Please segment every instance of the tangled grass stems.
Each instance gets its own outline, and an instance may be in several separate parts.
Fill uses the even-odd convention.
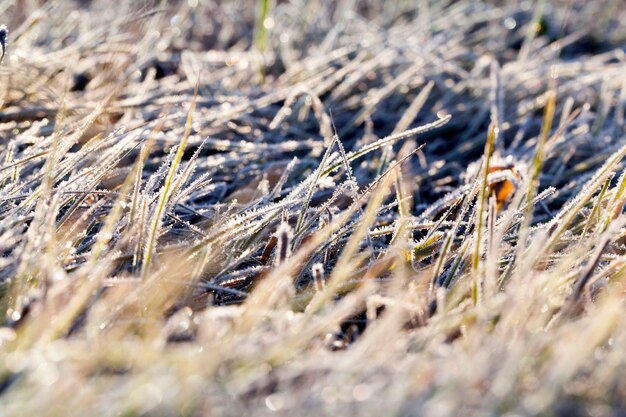
[[[626,91],[623,75],[626,15],[618,0],[565,2],[419,1],[253,2],[257,9],[242,1],[120,1],[114,8],[104,0],[66,2],[5,0],[1,5],[0,132],[0,416],[322,415],[485,415],[616,416],[626,409],[623,378],[626,338],[624,312],[624,114]]]

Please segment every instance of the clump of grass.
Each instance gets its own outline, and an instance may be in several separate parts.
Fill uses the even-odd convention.
[[[24,2],[9,0],[0,5],[4,23],[11,28],[11,56],[0,69],[0,416],[219,415],[616,415],[626,408],[623,378],[626,354],[624,215],[624,117],[626,85],[623,78],[624,12],[614,1],[612,18],[594,2],[539,2],[530,10],[523,1],[390,2],[257,2],[258,10],[240,1],[120,3],[114,10],[108,2]],[[1,57],[6,53],[7,30],[0,26]],[[268,18],[274,19],[276,30],[265,31]]]

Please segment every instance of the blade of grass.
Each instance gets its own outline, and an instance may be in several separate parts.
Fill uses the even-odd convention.
[[[177,150],[175,158],[171,165],[163,186],[161,192],[155,213],[153,217],[147,243],[145,250],[141,273],[142,278],[146,279],[157,242],[159,229],[162,221],[163,214],[171,193],[171,186],[176,174],[184,153],[187,141],[191,131],[191,125],[198,95],[199,85],[199,79],[198,79],[190,106],[183,136]]]

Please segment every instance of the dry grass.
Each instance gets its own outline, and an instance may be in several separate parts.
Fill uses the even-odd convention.
[[[625,135],[626,77],[626,8],[622,1],[333,1],[190,1],[137,2],[0,0],[0,14],[9,34],[0,79],[0,416],[179,416],[224,415],[622,416],[626,411],[626,215]]]

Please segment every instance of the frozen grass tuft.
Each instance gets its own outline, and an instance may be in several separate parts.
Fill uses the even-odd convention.
[[[626,11],[621,1],[334,1],[186,1],[112,2],[7,0],[0,3],[0,407],[0,416],[400,415],[615,416],[626,413],[626,227],[625,120]]]

